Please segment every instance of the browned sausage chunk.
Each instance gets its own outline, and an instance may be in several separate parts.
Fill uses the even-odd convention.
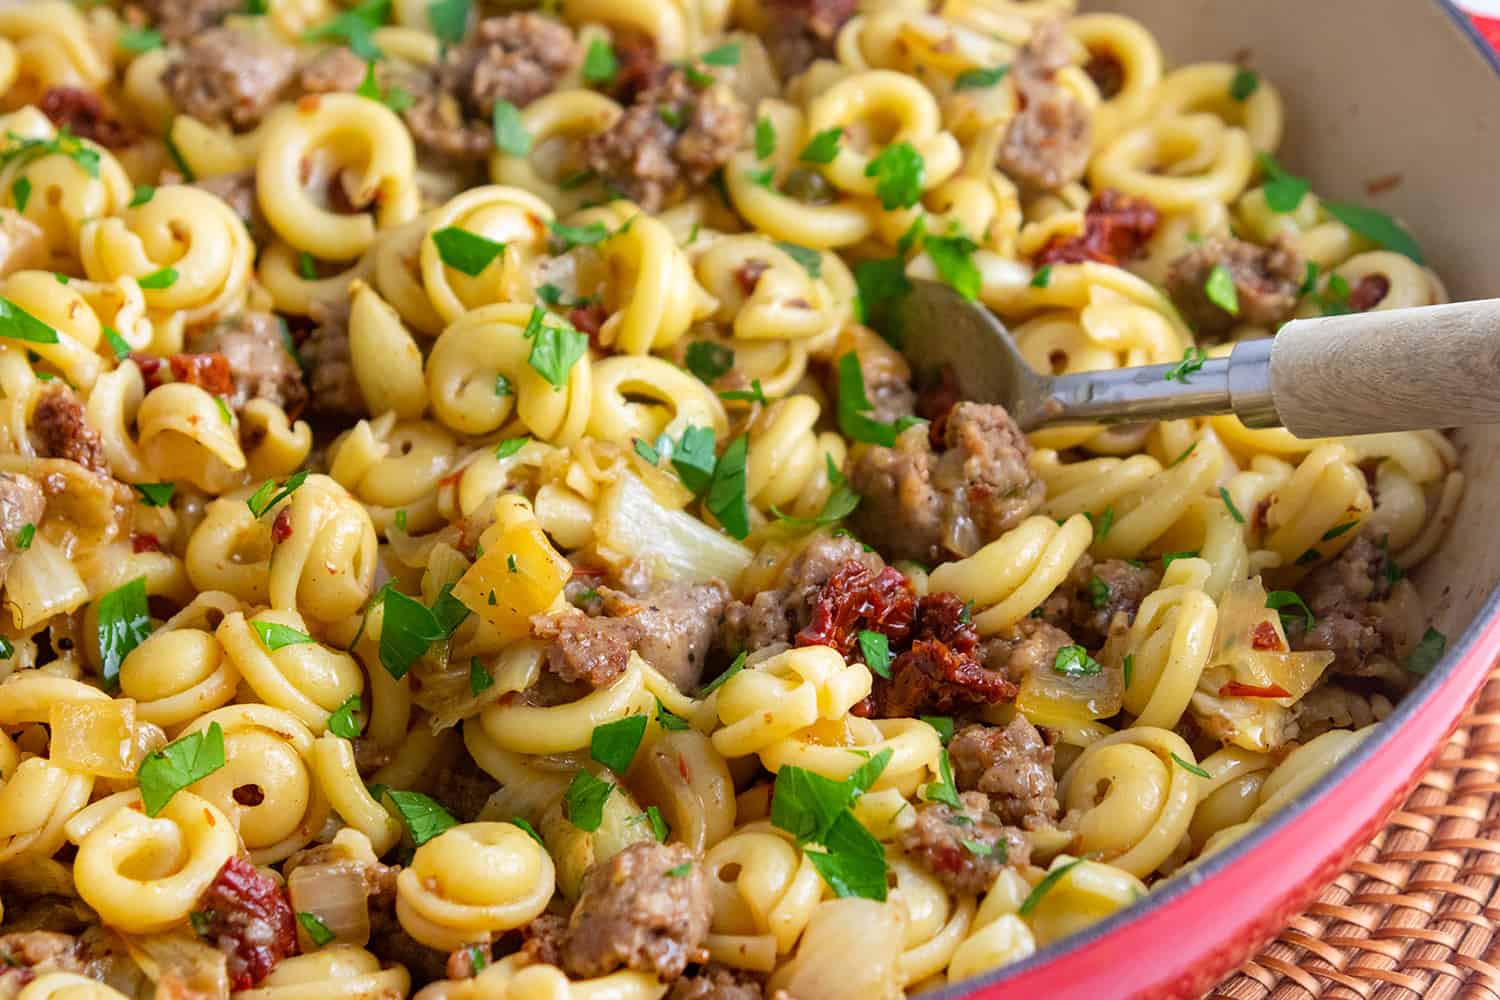
[[[701,947],[708,934],[712,907],[708,875],[691,850],[680,844],[665,845],[649,841],[635,843],[590,869],[584,874],[579,899],[569,919],[569,930],[561,950],[564,970],[575,977],[592,978],[626,968],[654,975],[667,983],[682,975],[688,963],[706,960]]]
[[[747,120],[745,109],[725,84],[715,82],[698,89],[682,71],[674,71],[660,84],[643,91],[612,127],[591,137],[584,147],[588,166],[612,188],[648,212],[654,212],[698,186],[726,162],[739,145]]]
[[[761,980],[753,974],[714,962],[710,962],[697,972],[678,979],[669,994],[667,1000],[761,1000],[764,990]]]
[[[167,41],[180,43],[186,41],[218,24],[228,14],[241,12],[246,8],[242,0],[141,0],[141,4],[150,19]]]
[[[1304,261],[1287,240],[1279,239],[1268,248],[1230,237],[1214,237],[1203,241],[1171,264],[1166,281],[1167,290],[1190,327],[1203,338],[1223,338],[1237,323],[1275,329],[1293,316],[1304,277]],[[1239,314],[1235,316],[1208,298],[1206,287],[1210,277],[1218,266],[1226,268],[1233,281]]]
[[[33,427],[39,439],[39,449],[44,456],[69,460],[98,473],[110,475],[110,467],[105,453],[101,434],[87,422],[83,405],[72,389],[55,381],[43,393],[37,403],[33,415]]]
[[[633,618],[590,617],[578,611],[563,612],[533,616],[530,621],[532,637],[549,642],[545,658],[549,670],[567,684],[581,683],[595,689],[609,685],[625,671],[631,651],[644,635],[641,624]]]
[[[987,891],[1007,865],[1022,867],[1029,861],[1029,845],[1021,831],[1003,825],[990,809],[987,797],[979,792],[965,792],[960,797],[963,806],[960,810],[942,803],[929,803],[917,808],[915,824],[902,834],[900,843],[904,852],[926,868],[956,894],[973,895]]]
[[[191,334],[188,343],[193,352],[215,352],[223,356],[227,362],[233,387],[227,399],[237,412],[251,399],[267,399],[294,418],[307,401],[307,391],[301,380],[301,371],[296,361],[288,351],[281,332],[281,321],[269,312],[243,313],[216,326]]]
[[[634,647],[636,652],[683,691],[694,691],[700,684],[708,652],[717,636],[730,595],[727,587],[717,579],[700,585],[666,582],[654,584],[637,598],[606,587],[599,588],[606,613],[619,617],[629,616],[639,627],[642,634]]]
[[[1031,514],[1044,498],[1044,484],[1032,474],[1028,464],[1030,445],[1002,406],[964,402],[954,406],[945,423],[943,449],[934,453],[926,428],[912,427],[900,436],[894,448],[872,447],[859,452],[849,473],[850,485],[864,498],[850,519],[855,531],[891,559],[908,559],[931,564],[970,554]]]
[[[1315,617],[1312,629],[1307,629],[1302,615],[1290,616],[1286,619],[1288,639],[1293,650],[1328,650],[1336,655],[1329,667],[1329,673],[1385,679],[1399,685],[1407,680],[1396,655],[1400,616],[1388,614],[1383,602],[1391,596],[1392,584],[1387,568],[1389,554],[1363,533],[1330,562],[1315,569],[1297,588]]]
[[[1091,145],[1091,117],[1089,109],[1055,82],[1056,72],[1069,64],[1069,40],[1060,20],[1050,20],[1040,24],[1018,54],[1010,70],[1020,99],[1020,110],[1008,126],[998,154],[998,167],[1013,179],[1030,188],[1052,190],[1081,178],[1087,166]]]
[[[1001,727],[975,724],[963,727],[950,741],[949,750],[955,781],[960,790],[984,792],[989,796],[991,809],[1004,823],[1030,829],[1052,823],[1060,813],[1053,767],[1053,750],[1029,721],[1018,713],[1008,725]]]
[[[884,562],[876,553],[868,551],[857,541],[847,535],[834,536],[821,532],[811,537],[802,550],[781,571],[776,586],[756,593],[748,602],[733,601],[726,607],[720,643],[732,655],[777,644],[789,645],[795,635],[809,625],[821,588],[841,568],[851,561],[875,574],[884,568]]]
[[[1096,563],[1086,552],[1075,564],[1066,581],[1042,604],[1042,619],[1076,636],[1078,642],[1090,649],[1099,649],[1108,636],[1117,615],[1121,616],[1122,627],[1129,627],[1141,603],[1158,586],[1160,574],[1148,566],[1138,566],[1115,558]]]
[[[355,375],[349,341],[348,325],[350,312],[347,300],[342,297],[336,301],[313,300],[309,307],[309,315],[317,325],[300,346],[300,353],[307,368],[310,410],[315,414],[331,417],[363,417],[367,409]]]
[[[276,103],[295,71],[296,50],[269,37],[249,31],[230,28],[214,28],[192,37],[180,58],[171,63],[162,73],[162,83],[179,110],[204,122],[229,124],[238,129],[252,128]]]
[[[1033,671],[1053,669],[1059,650],[1074,643],[1072,638],[1064,631],[1040,619],[1026,618],[990,637],[981,644],[980,656],[988,669],[1002,674],[1017,685]]]
[[[779,74],[785,81],[803,71],[817,58],[832,58],[834,42],[839,31],[858,9],[858,0],[769,0],[764,5],[768,22],[765,43]]]
[[[21,537],[27,525],[40,525],[46,506],[46,497],[36,481],[25,475],[0,473],[0,584],[4,579],[10,566],[20,552]]]

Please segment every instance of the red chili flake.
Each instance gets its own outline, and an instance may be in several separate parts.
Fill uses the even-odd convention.
[[[1263,651],[1284,651],[1284,646],[1273,625],[1269,620],[1258,623],[1253,631],[1251,645],[1253,649]]]
[[[1405,180],[1402,173],[1394,173],[1369,179],[1365,183],[1365,189],[1369,195],[1374,196],[1388,192],[1399,186]]]
[[[293,532],[290,507],[285,505],[277,514],[272,525],[272,533],[273,541],[278,544],[290,538]]]
[[[133,533],[131,537],[132,549],[134,553],[153,552],[161,551],[161,546],[157,537],[150,533]]]
[[[137,138],[135,133],[110,114],[101,95],[91,90],[68,86],[55,86],[46,92],[37,106],[55,126],[68,128],[73,134],[112,149],[119,148],[133,144]]]
[[[915,595],[910,583],[901,572],[891,567],[884,567],[878,573],[851,559],[840,567],[819,590],[809,624],[794,638],[797,646],[821,645],[830,646],[846,657],[856,645],[858,632],[864,630],[877,631],[886,635],[892,646],[901,644],[909,635],[916,604]]]
[[[769,269],[770,265],[767,261],[757,258],[749,258],[732,273],[742,293],[747,296],[753,293],[762,275]]]
[[[1149,201],[1124,195],[1110,188],[1097,193],[1085,212],[1085,230],[1082,235],[1070,237],[1056,236],[1036,255],[1035,265],[1082,263],[1091,260],[1113,265],[1139,256],[1154,233],[1159,221],[1158,213]]]
[[[1257,686],[1238,682],[1227,682],[1219,690],[1220,697],[1278,698],[1290,698],[1290,693],[1278,685]]]
[[[679,753],[677,759],[679,772],[684,782],[690,784],[691,780],[689,767],[684,755]]]
[[[234,391],[227,358],[221,352],[194,354],[172,354],[168,360],[175,381],[196,385],[213,395],[230,396]]]
[[[284,891],[277,881],[242,858],[230,857],[194,908],[206,918],[200,934],[203,939],[227,955],[231,991],[247,989],[261,982],[281,959],[297,954],[298,948],[294,913]]]
[[[1379,274],[1370,274],[1360,279],[1350,291],[1348,302],[1350,310],[1354,312],[1363,312],[1368,311],[1381,303],[1390,291],[1391,283],[1386,276]]]

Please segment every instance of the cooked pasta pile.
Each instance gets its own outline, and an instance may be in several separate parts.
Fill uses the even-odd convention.
[[[919,280],[942,281],[1004,318],[1031,364],[1052,373],[1165,363],[1188,383],[1208,356],[1299,316],[1439,303],[1446,295],[1407,229],[1376,209],[1324,199],[1278,158],[1283,96],[1249,64],[1168,67],[1148,28],[1118,14],[1075,14],[1071,0],[673,0],[486,7],[468,0],[152,0],[110,5],[24,0],[0,9],[0,903],[0,997],[399,997],[869,1000],[923,990],[1012,963],[1128,905],[1254,827],[1348,753],[1444,648],[1404,573],[1434,551],[1463,490],[1455,447],[1438,431],[1310,441],[1225,418],[1022,433],[1001,406],[958,399],[956,376],[904,357],[888,309]]]

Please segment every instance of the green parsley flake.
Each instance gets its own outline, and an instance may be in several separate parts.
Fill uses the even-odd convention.
[[[343,739],[354,739],[360,735],[360,726],[354,714],[362,710],[362,702],[360,696],[356,694],[351,696],[342,703],[329,717],[327,725],[328,731]]]
[[[1009,72],[1009,65],[1001,65],[988,69],[970,69],[959,74],[954,80],[954,91],[975,88],[985,88],[997,85]]]
[[[1057,674],[1070,677],[1098,676],[1102,671],[1102,666],[1088,654],[1082,646],[1074,644],[1060,648],[1055,657],[1053,668]]]
[[[26,209],[32,190],[31,180],[23,176],[13,181],[10,189],[14,203],[18,212],[24,213]]]
[[[1083,858],[1077,858],[1059,866],[1054,867],[1031,891],[1022,903],[1018,911],[1022,917],[1029,916],[1047,893],[1051,891],[1071,870],[1083,862]]]
[[[959,797],[952,773],[951,764],[947,751],[945,749],[938,757],[939,780],[927,785],[924,790],[924,794],[928,800],[943,803],[954,809],[962,809],[963,805]]]
[[[1088,583],[1088,592],[1092,606],[1096,609],[1102,609],[1107,606],[1111,595],[1111,587],[1103,580],[1095,574]]]
[[[313,638],[306,633],[277,622],[258,620],[252,620],[250,623],[252,628],[259,637],[262,643],[269,651],[274,652],[286,646],[314,643]]]
[[[953,717],[941,716],[921,715],[919,720],[933,727],[938,733],[942,743],[945,747],[953,737],[955,730],[955,723]]]
[[[554,318],[552,323],[545,322],[547,315],[540,307],[534,307],[523,335],[533,343],[528,357],[528,365],[558,391],[567,385],[573,367],[587,352],[589,339],[564,321]]]
[[[1446,648],[1447,639],[1443,633],[1432,627],[1428,627],[1416,646],[1406,660],[1406,669],[1413,674],[1425,675],[1439,662]]]
[[[308,478],[311,470],[302,470],[285,479],[278,493],[275,480],[266,480],[246,501],[247,507],[257,519],[291,496]]]
[[[466,34],[471,6],[471,0],[433,0],[427,6],[428,21],[434,34],[442,42],[451,45],[462,41]]]
[[[1211,779],[1212,775],[1206,770],[1182,758],[1174,752],[1170,754],[1172,761],[1185,770],[1199,777],[1206,779]]]
[[[1284,591],[1278,590],[1267,594],[1266,607],[1277,610],[1281,615],[1284,629],[1288,624],[1290,620],[1295,621],[1295,612],[1291,613],[1280,610],[1286,608],[1293,608],[1300,609],[1304,620],[1305,628],[1310,630],[1315,625],[1315,616],[1302,597],[1293,591]]]
[[[889,211],[914,206],[921,196],[925,172],[925,160],[910,142],[904,140],[889,145],[868,163],[863,175],[876,179],[875,192],[883,208]]]
[[[691,727],[689,722],[668,710],[658,697],[655,718],[661,728],[668,731],[685,731]]]
[[[118,687],[120,665],[129,653],[148,637],[152,630],[143,575],[106,594],[98,602],[98,638],[102,679],[106,689],[112,690]]]
[[[330,930],[323,920],[313,913],[304,911],[297,913],[298,922],[317,948],[332,942],[335,938],[335,934]]]
[[[119,32],[118,43],[121,48],[131,52],[142,53],[162,48],[164,43],[160,31],[149,28],[126,27]]]
[[[545,846],[544,842],[539,834],[529,821],[518,815],[512,817],[509,822],[524,832],[529,836],[537,843]]]
[[[498,443],[494,450],[494,454],[497,459],[502,460],[513,456],[520,452],[532,439],[528,436],[505,439]]]
[[[1257,159],[1265,178],[1262,188],[1268,207],[1275,213],[1289,213],[1296,210],[1310,190],[1308,179],[1287,173],[1273,155],[1267,152],[1261,152]],[[1315,268],[1315,262],[1308,263]]]
[[[750,533],[749,508],[746,492],[748,437],[742,434],[728,445],[718,460],[703,504],[718,520],[723,529],[737,540],[744,540]]]
[[[314,281],[319,280],[317,265],[312,255],[305,250],[298,253],[298,274],[304,281]]]
[[[15,546],[18,551],[24,551],[30,548],[36,533],[36,529],[35,524],[29,522],[22,525],[17,535]]]
[[[554,241],[559,247],[560,253],[578,246],[594,246],[609,238],[610,232],[602,222],[592,222],[582,226],[572,226],[553,221],[548,224]]]
[[[590,753],[595,761],[621,775],[628,770],[642,741],[649,719],[644,715],[633,715],[594,728],[591,736]]]
[[[564,795],[569,821],[577,828],[586,832],[597,831],[602,822],[604,805],[615,787],[610,782],[603,780],[584,770],[579,770]]]
[[[854,441],[891,447],[902,432],[923,421],[910,417],[902,417],[891,425],[877,420],[871,414],[873,407],[867,396],[858,356],[852,351],[840,356],[836,366],[838,391],[837,420],[840,430]]]
[[[385,792],[393,803],[411,835],[415,845],[420,846],[449,829],[458,825],[458,821],[433,799],[421,793],[403,790],[389,789]]]
[[[1260,85],[1260,79],[1257,73],[1250,69],[1242,67],[1235,72],[1230,85],[1230,95],[1236,102],[1244,102],[1258,90]]]
[[[0,296],[0,337],[41,344],[54,344],[59,342],[58,334],[53,328],[39,320],[6,298]]]
[[[689,344],[685,353],[685,362],[687,369],[701,381],[710,384],[733,368],[735,357],[734,350],[724,345],[712,341],[700,340]]]
[[[610,43],[602,38],[595,38],[590,44],[582,64],[582,76],[585,82],[591,85],[599,85],[608,84],[614,80],[619,68],[618,60]]]
[[[741,53],[739,43],[731,42],[715,48],[701,55],[698,59],[705,64],[713,66],[726,67],[739,65]]]
[[[1221,486],[1218,491],[1221,499],[1234,521],[1240,524],[1246,524],[1246,518],[1236,506],[1227,489]]]
[[[1214,305],[1233,316],[1240,315],[1240,305],[1233,275],[1225,264],[1219,263],[1212,270],[1204,285],[1204,296]]]
[[[492,111],[492,124],[495,148],[510,155],[520,157],[528,156],[532,148],[533,140],[522,119],[521,112],[509,101],[497,100]]]
[[[1330,529],[1321,536],[1321,541],[1327,541],[1335,539],[1346,533],[1359,525],[1360,521],[1356,520],[1342,523]]]
[[[1053,269],[1053,265],[1047,263],[1034,274],[1029,283],[1030,287],[1037,288],[1047,288],[1050,282]]]
[[[1133,678],[1133,654],[1126,654],[1122,663],[1123,682],[1126,689],[1130,688]]]
[[[768,116],[761,116],[756,121],[754,133],[754,149],[758,160],[765,160],[774,153],[776,144],[776,133],[774,124]]]
[[[134,484],[134,488],[140,493],[143,501],[147,506],[156,507],[163,507],[169,504],[175,492],[175,484],[168,482],[160,483],[142,483]]]
[[[670,828],[656,805],[651,805],[641,815],[650,826],[654,837],[659,843],[665,843],[670,835]]]
[[[1424,256],[1415,238],[1398,222],[1386,213],[1350,203],[1333,201],[1323,201],[1322,206],[1329,214],[1359,235],[1387,249],[1406,256],[1419,265],[1425,264]]]
[[[476,657],[471,657],[469,668],[469,687],[471,694],[476,697],[493,686],[494,678],[484,664]]]
[[[773,505],[770,510],[781,522],[800,527],[815,527],[834,523],[848,516],[858,505],[862,498],[848,486],[847,479],[833,463],[831,455],[825,454],[825,469],[830,488],[830,493],[820,512],[812,518],[801,518],[789,516]]]
[[[1164,572],[1170,566],[1172,562],[1180,559],[1197,558],[1200,553],[1196,550],[1188,550],[1164,554],[1161,558]]]
[[[978,249],[977,243],[962,234],[943,237],[927,236],[924,241],[924,247],[942,280],[961,294],[966,300],[973,301],[977,299],[982,281],[981,274],[973,259],[974,252]]]
[[[799,154],[799,161],[825,165],[831,163],[837,156],[843,131],[842,127],[833,127],[817,133],[810,139]]]
[[[720,398],[727,401],[758,403],[762,405],[768,405],[769,401],[765,394],[759,379],[753,379],[749,390],[729,390],[718,393]]]
[[[821,278],[823,257],[821,252],[815,249],[787,241],[776,241],[775,245],[790,256],[811,278]]]
[[[1163,379],[1170,381],[1176,381],[1184,385],[1188,384],[1191,375],[1201,370],[1207,357],[1206,353],[1200,348],[1193,345],[1185,349],[1182,361],[1173,366],[1164,374]]]
[[[172,287],[178,279],[178,272],[170,266],[164,266],[139,279],[137,283],[144,290],[161,290]]]
[[[861,630],[857,635],[857,642],[865,663],[874,674],[887,679],[891,678],[890,664],[891,660],[888,637],[882,633],[869,630]]]
[[[699,699],[707,698],[743,669],[747,658],[747,652],[741,651],[727,669],[702,689],[699,693]]]
[[[138,770],[137,781],[146,815],[154,817],[160,814],[175,794],[223,767],[225,763],[224,735],[219,722],[212,722],[206,731],[195,731],[147,756]]]
[[[303,37],[304,41],[342,41],[359,57],[366,60],[378,59],[381,54],[373,39],[374,31],[386,23],[390,15],[391,0],[368,0],[339,14],[327,21],[304,32]],[[434,32],[440,27],[434,24]]]
[[[449,226],[431,233],[431,237],[444,264],[470,277],[477,277],[506,249],[504,243],[494,241],[457,227]]]

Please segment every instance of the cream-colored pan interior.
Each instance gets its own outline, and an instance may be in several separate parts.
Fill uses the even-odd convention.
[[[1364,202],[1401,217],[1418,238],[1429,261],[1443,277],[1454,300],[1500,296],[1500,74],[1436,0],[1084,0],[1083,9],[1119,11],[1143,21],[1161,42],[1169,65],[1243,55],[1280,88],[1286,104],[1287,130],[1279,156],[1289,169],[1310,178],[1319,194]],[[1457,434],[1469,480],[1459,515],[1442,548],[1415,575],[1439,628],[1453,639],[1467,629],[1500,579],[1500,426],[1468,429]],[[1395,174],[1402,183],[1374,197],[1364,189],[1367,180]],[[1492,383],[1500,394],[1499,370]]]

